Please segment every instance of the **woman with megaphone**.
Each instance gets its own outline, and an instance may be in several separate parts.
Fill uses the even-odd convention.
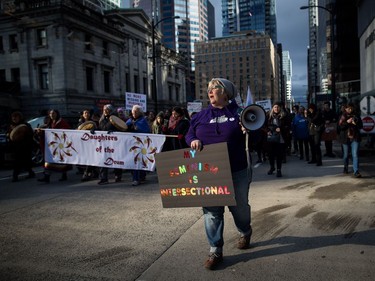
[[[276,177],[282,177],[281,169],[282,167],[282,161],[284,156],[285,150],[285,143],[287,139],[287,135],[289,131],[289,127],[287,119],[287,114],[283,109],[282,102],[277,102],[273,104],[271,109],[267,114],[266,120],[267,138],[267,143],[266,145],[268,153],[269,158],[270,168],[267,175],[272,175],[275,170],[275,160],[276,162]]]
[[[236,226],[240,236],[236,246],[239,249],[245,249],[249,248],[251,234],[252,234],[250,206],[248,201],[251,178],[251,174],[248,170],[248,163],[247,158],[245,129],[240,123],[239,107],[234,99],[237,92],[236,88],[232,82],[226,79],[220,78],[214,78],[209,82],[207,92],[210,103],[208,107],[200,112],[195,114],[190,123],[190,127],[185,139],[188,145],[193,149],[199,151],[206,145],[217,143],[227,142],[229,158],[235,194],[236,206],[227,206],[232,214]],[[204,264],[205,269],[214,270],[223,260],[223,249],[224,241],[223,237],[224,223],[224,206],[218,206],[216,207],[203,207],[204,220],[207,238],[210,245],[210,250],[208,258]]]

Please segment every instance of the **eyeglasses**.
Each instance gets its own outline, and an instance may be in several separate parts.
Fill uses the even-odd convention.
[[[207,92],[208,93],[215,89],[222,89],[224,88],[220,85],[214,85],[216,86],[212,86],[208,87]]]

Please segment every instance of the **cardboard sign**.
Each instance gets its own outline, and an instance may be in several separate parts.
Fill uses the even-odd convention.
[[[205,146],[202,151],[196,151],[189,148],[159,153],[155,155],[156,161],[156,166],[158,177],[161,197],[164,208],[189,207],[228,206],[232,206],[236,205],[228,152],[227,143],[219,143]]]

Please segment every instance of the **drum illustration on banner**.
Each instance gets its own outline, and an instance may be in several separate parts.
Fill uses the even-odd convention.
[[[66,133],[63,131],[61,132],[52,132],[53,138],[51,141],[47,142],[47,147],[52,150],[52,156],[55,160],[57,158],[59,163],[60,162],[65,162],[66,158],[73,155],[73,152],[77,153],[77,151],[73,146],[73,142],[68,138]]]

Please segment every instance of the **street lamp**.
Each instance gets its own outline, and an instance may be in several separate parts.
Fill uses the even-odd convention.
[[[157,91],[156,70],[156,56],[155,37],[155,27],[159,25],[162,22],[166,20],[180,18],[180,16],[169,16],[171,17],[167,17],[163,18],[155,23],[154,22],[154,18],[152,18],[151,28],[152,36],[152,62],[153,66],[152,71],[153,72],[152,89],[153,98],[155,103],[155,110],[156,114],[158,112],[158,108]]]
[[[301,6],[300,9],[302,10],[317,7],[315,8],[320,8],[326,11],[330,14],[331,34],[331,89],[332,109],[335,113],[336,111],[336,84],[335,63],[334,54],[335,44],[334,27],[335,29],[334,22],[334,11],[323,6],[317,5],[311,5],[307,6]]]

